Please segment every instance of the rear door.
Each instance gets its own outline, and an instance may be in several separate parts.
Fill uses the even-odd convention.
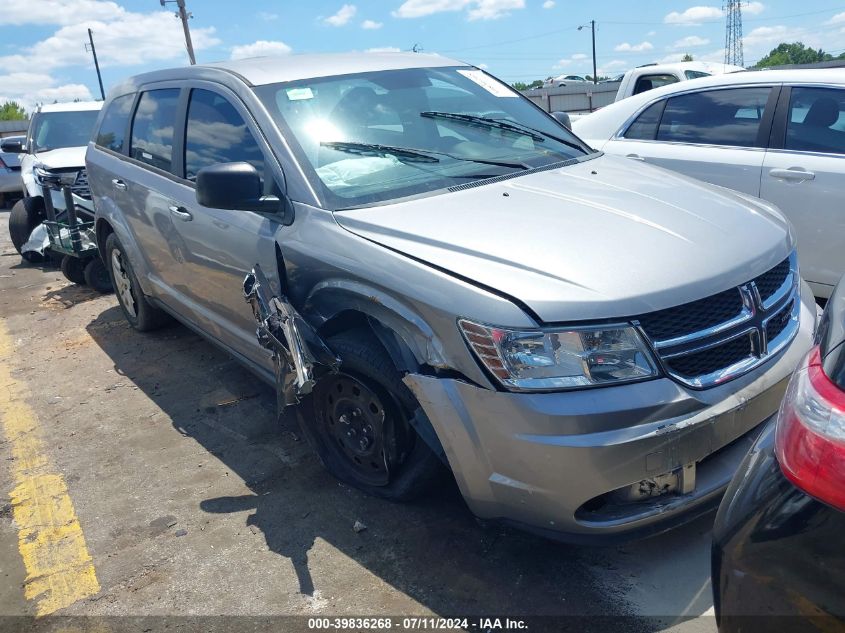
[[[765,86],[748,86],[736,88],[721,88],[685,93],[662,99],[648,106],[624,130],[605,145],[604,151],[665,167],[695,178],[756,196],[759,194],[761,172],[779,87]]]
[[[794,86],[784,89],[779,102],[776,123],[772,131],[771,146],[765,157],[761,187],[761,197],[776,204],[791,219],[797,235],[802,276],[812,284],[817,296],[828,296],[845,270],[845,160],[845,88],[829,86]]]
[[[267,351],[258,346],[255,336],[255,322],[251,309],[244,299],[242,289],[244,278],[258,262],[265,271],[275,270],[276,232],[283,229],[280,216],[247,211],[215,209],[201,206],[196,201],[194,184],[198,170],[219,163],[246,162],[254,166],[262,176],[265,195],[281,195],[281,171],[247,109],[231,91],[212,82],[189,82],[184,128],[180,129],[182,151],[178,157],[178,170],[183,175],[181,184],[170,198],[170,219],[175,240],[184,246],[184,256],[179,267],[174,272],[173,283],[190,309],[192,320],[228,347],[256,362],[264,364],[268,359]]]

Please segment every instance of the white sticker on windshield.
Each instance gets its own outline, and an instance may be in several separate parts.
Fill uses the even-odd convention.
[[[480,70],[458,70],[457,72],[482,87],[495,96],[500,97],[510,97],[514,98],[518,97],[518,93],[512,90],[505,85],[497,81],[487,74]]]
[[[289,101],[294,101],[311,99],[314,97],[312,89],[309,87],[302,88],[292,88],[286,90],[286,94]]]

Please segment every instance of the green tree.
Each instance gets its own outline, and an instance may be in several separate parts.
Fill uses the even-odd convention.
[[[694,61],[694,59],[692,55],[688,53],[686,53],[681,60],[681,62],[690,62]]]
[[[835,58],[821,49],[815,49],[807,47],[801,42],[795,42],[793,43],[781,43],[775,48],[771,50],[768,54],[758,61],[755,67],[760,68],[775,66],[794,64],[807,64],[833,60]]]
[[[7,101],[0,106],[0,120],[4,121],[21,120],[25,120],[27,117],[25,110],[21,105],[14,101]]]
[[[515,90],[522,91],[537,87],[542,87],[544,84],[543,80],[538,79],[531,82],[532,83],[527,83],[520,81],[515,82],[511,85]]]

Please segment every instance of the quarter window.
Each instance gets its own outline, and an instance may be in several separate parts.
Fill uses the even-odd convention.
[[[185,177],[193,182],[200,169],[219,163],[246,162],[254,166],[263,177],[264,167],[264,156],[253,135],[248,128],[246,123],[229,101],[216,93],[207,90],[195,89],[191,94],[188,112],[185,141]]]
[[[658,128],[657,140],[692,143],[748,147],[755,146],[763,114],[771,91],[771,87],[753,87],[699,92],[672,97],[668,101]]]
[[[161,89],[142,93],[135,114],[132,127],[130,155],[137,160],[166,171],[172,171],[172,156],[175,120],[180,89]]]
[[[650,106],[638,116],[625,133],[623,137],[633,140],[654,140],[656,136],[659,123],[666,101],[660,100]]]
[[[122,152],[132,107],[135,97],[134,93],[115,98],[108,106],[95,139],[95,143],[100,146],[114,151]]]
[[[789,114],[785,143],[785,149],[845,154],[845,90],[825,88],[801,88],[793,87],[791,91]]]
[[[652,75],[644,75],[638,78],[636,82],[633,94],[639,94],[643,92],[678,82],[679,78],[671,74],[654,74]]]

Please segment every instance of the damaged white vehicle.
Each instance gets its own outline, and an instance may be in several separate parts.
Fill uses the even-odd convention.
[[[331,473],[355,487],[389,499],[406,499],[444,483],[436,475],[450,471],[473,513],[578,542],[656,533],[714,508],[762,423],[775,414],[794,367],[812,345],[817,313],[811,291],[800,279],[791,226],[772,205],[650,166],[596,152],[521,95],[480,69],[436,55],[395,53],[258,58],[158,71],[129,79],[111,91],[86,157],[96,214],[96,239],[127,321],[140,332],[157,327],[168,314],[191,326],[276,386],[280,407],[298,415],[305,435]]]
[[[49,183],[53,188],[51,196],[57,211],[65,208],[64,198],[58,189],[58,185],[69,185],[73,193],[74,203],[79,209],[93,211],[84,160],[86,147],[103,102],[75,102],[39,106],[32,116],[25,141],[2,145],[5,151],[21,153],[21,177],[23,184],[24,198],[14,205],[9,216],[9,233],[15,249],[29,262],[42,261],[47,243],[46,230],[42,229],[34,234],[45,218],[43,186]]]

